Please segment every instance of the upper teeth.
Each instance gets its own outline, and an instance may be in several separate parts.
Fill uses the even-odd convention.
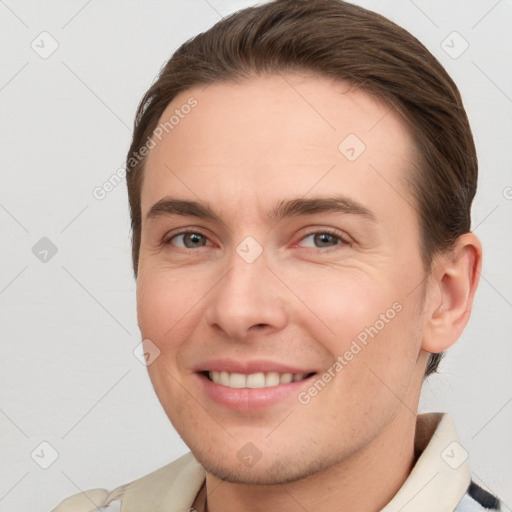
[[[298,374],[286,373],[280,374],[276,372],[246,374],[236,373],[232,373],[225,371],[210,371],[209,376],[214,383],[233,388],[260,388],[276,386],[280,384],[285,384],[294,381],[302,380],[306,374],[304,373],[296,373]]]

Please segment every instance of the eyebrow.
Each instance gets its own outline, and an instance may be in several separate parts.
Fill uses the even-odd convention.
[[[274,208],[266,214],[269,219],[276,222],[285,218],[323,213],[337,213],[358,215],[376,223],[376,218],[373,212],[361,204],[347,197],[338,195],[339,196],[313,198],[309,199],[300,198],[280,201]],[[222,219],[205,203],[168,197],[164,197],[151,207],[146,216],[146,221],[172,215],[191,216],[203,219],[207,219],[223,223]]]

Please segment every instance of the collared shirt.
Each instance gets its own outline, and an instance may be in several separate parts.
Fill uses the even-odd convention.
[[[467,460],[468,454],[459,441],[452,421],[448,414],[440,413],[429,413],[417,415],[415,442],[415,451],[420,455],[407,479],[397,493],[380,512],[477,512],[501,509],[498,500],[472,482]],[[205,481],[205,471],[190,452],[175,461],[137,480],[119,487],[110,492],[104,489],[95,489],[72,496],[61,502],[52,512],[92,512],[98,510],[108,512],[189,512]]]

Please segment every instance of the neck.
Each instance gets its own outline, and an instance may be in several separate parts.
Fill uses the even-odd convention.
[[[380,510],[393,498],[407,478],[415,462],[414,442],[416,417],[408,407],[402,407],[392,421],[388,424],[379,437],[360,451],[348,458],[320,472],[297,481],[278,485],[261,485],[237,484],[223,481],[208,473],[206,477],[207,503],[207,512],[256,512],[272,510],[280,510],[281,512],[296,511],[298,507],[307,510],[357,510],[361,512]]]

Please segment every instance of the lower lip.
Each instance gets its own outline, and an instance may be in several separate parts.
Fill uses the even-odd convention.
[[[199,379],[204,391],[209,398],[221,405],[233,410],[244,412],[255,410],[263,409],[281,401],[291,396],[296,396],[304,386],[308,386],[316,374],[302,380],[265,388],[232,388],[215,383],[209,379],[203,373],[197,373]]]

